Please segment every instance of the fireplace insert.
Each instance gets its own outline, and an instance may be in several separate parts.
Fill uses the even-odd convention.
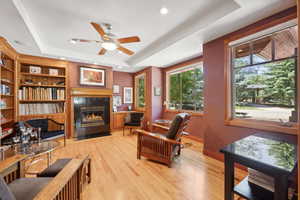
[[[108,135],[110,131],[110,99],[107,97],[99,98],[101,97],[76,97],[73,99],[74,109],[74,114],[75,128],[74,126],[75,137],[79,139]]]

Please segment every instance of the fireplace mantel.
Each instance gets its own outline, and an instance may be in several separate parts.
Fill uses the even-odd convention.
[[[113,92],[112,93],[112,89],[103,89],[87,88],[71,88],[71,96],[112,96]]]

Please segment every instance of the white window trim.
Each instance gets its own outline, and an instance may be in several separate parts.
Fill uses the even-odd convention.
[[[172,75],[180,73],[202,67],[203,69],[203,63],[202,61],[191,65],[189,65],[172,70],[166,72],[166,99],[165,101],[166,109],[170,111],[182,111],[198,113],[203,113],[203,111],[198,111],[184,110],[180,109],[178,110],[174,110],[169,108],[169,102],[170,94],[169,89],[170,75]]]

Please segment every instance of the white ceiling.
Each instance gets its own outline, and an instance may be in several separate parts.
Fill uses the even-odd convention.
[[[147,0],[63,0],[53,0],[49,1],[41,0],[0,0],[0,35],[4,37],[19,51],[27,54],[59,58],[64,57],[69,60],[113,66],[115,70],[132,72],[137,71],[147,66],[165,67],[188,58],[202,55],[202,44],[230,32],[294,5],[295,0],[253,0],[249,1],[241,0],[158,0],[151,1]],[[107,22],[112,24],[113,28],[112,32],[120,38],[137,35],[142,39],[140,43],[125,44],[124,46],[136,52],[132,57],[115,52],[111,52],[103,56],[96,55],[101,47],[92,43],[71,45],[68,41],[72,38],[81,38],[95,40],[100,39],[98,34],[89,23],[92,21],[100,23]],[[158,12],[163,4],[170,10],[168,15],[163,16]]]

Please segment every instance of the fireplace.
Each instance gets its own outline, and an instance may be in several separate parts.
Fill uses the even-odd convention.
[[[95,137],[109,134],[110,130],[110,97],[73,97],[74,113],[74,120],[75,124],[74,131],[74,136],[79,139],[86,138]]]

